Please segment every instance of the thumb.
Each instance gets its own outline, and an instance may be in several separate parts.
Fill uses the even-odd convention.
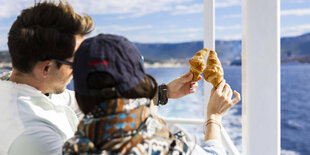
[[[240,101],[241,99],[240,94],[236,91],[234,89],[234,93],[235,97],[236,98],[232,99],[232,105],[234,105]]]
[[[213,87],[211,90],[211,95],[214,94],[214,93],[216,89]]]
[[[192,81],[193,75],[193,74],[189,72],[185,74],[180,77],[181,78],[183,82],[188,82]]]

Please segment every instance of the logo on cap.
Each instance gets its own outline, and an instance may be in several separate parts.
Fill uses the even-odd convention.
[[[102,65],[108,66],[109,63],[108,60],[103,60],[105,61],[99,60],[93,60],[87,64],[89,65],[87,66],[91,66]]]

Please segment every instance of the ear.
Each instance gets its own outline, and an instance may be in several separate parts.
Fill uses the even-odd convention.
[[[47,61],[40,61],[34,66],[34,70],[37,77],[46,78],[47,78],[48,75],[50,70],[51,70],[51,61],[49,60],[45,60]]]

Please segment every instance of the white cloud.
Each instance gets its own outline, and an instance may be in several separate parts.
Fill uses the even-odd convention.
[[[3,31],[8,32],[10,28],[9,26],[0,26],[0,31]]]
[[[16,15],[20,14],[21,10],[34,4],[34,1],[26,0],[0,0],[0,19],[3,18],[8,18],[18,16]]]
[[[241,40],[242,39],[242,35],[240,34],[235,34],[231,35],[226,35],[216,36],[216,40]]]
[[[192,33],[203,32],[203,27],[199,28],[201,27],[196,28],[198,27],[184,28],[175,28],[171,27],[170,29],[166,30],[159,31],[159,33]]]
[[[283,16],[294,15],[299,16],[310,15],[310,8],[306,8],[302,9],[298,9],[284,10],[281,11],[281,15]],[[241,18],[242,16],[242,14],[229,14],[231,15],[226,15],[222,17],[224,18]]]
[[[165,11],[169,11],[174,15],[179,15],[199,13],[203,12],[203,2],[194,4],[190,4],[195,0],[156,0],[156,3],[152,0],[122,0],[104,1],[98,2],[98,0],[90,0],[86,1],[76,0],[69,0],[69,1],[77,11],[85,12],[91,14],[114,14],[125,15],[129,17],[137,17],[153,13]],[[217,0],[215,4],[216,7],[228,7],[241,5],[241,0]]]
[[[241,29],[241,26],[239,25],[232,25],[230,26],[215,26],[215,27],[217,31],[221,31],[232,30]]]
[[[203,4],[194,4],[192,5],[179,5],[175,7],[175,12],[172,13],[172,15],[182,15],[189,14],[202,13],[203,11]]]
[[[310,8],[304,8],[302,9],[298,9],[284,10],[281,11],[281,15],[286,16],[291,15],[302,16],[306,15],[310,15]]]
[[[155,37],[151,35],[137,34],[133,35],[129,35],[127,36],[129,40],[133,42],[146,43],[166,43],[171,42],[171,38],[170,38],[163,36],[157,36]]]
[[[220,8],[228,7],[237,6],[241,6],[241,0],[219,0],[215,1],[215,7]]]
[[[142,43],[171,43],[184,42],[202,40],[203,38],[204,37],[200,34],[192,33],[177,33],[173,35],[169,34],[164,35],[164,34],[157,35],[153,36],[155,35],[137,34],[131,34],[125,36],[130,40],[130,41]]]
[[[161,12],[165,11],[169,12],[174,15],[179,15],[199,13],[203,12],[203,3],[197,4],[191,4],[196,0],[156,0],[156,3],[152,0],[98,0],[67,0],[73,7],[77,12],[84,12],[88,14],[105,15],[118,15],[123,18],[130,17],[138,17],[153,13]],[[0,18],[8,18],[17,16],[21,11],[23,9],[33,5],[35,1],[25,0],[0,0],[1,5],[0,8]],[[240,5],[241,0],[217,0],[215,4],[216,7],[228,7]]]
[[[310,24],[306,24],[302,25],[294,26],[286,27],[282,28],[282,31],[301,31],[310,30]]]
[[[7,50],[8,49],[7,44],[7,34],[5,34],[1,33],[0,36],[0,51],[5,50]]]
[[[229,14],[231,15],[226,15],[222,17],[224,18],[241,18],[243,16],[240,14]]]
[[[141,16],[152,13],[163,11],[173,11],[176,5],[185,4],[194,0],[156,0],[156,3],[152,0],[100,0],[102,1],[96,0],[67,0],[73,7],[77,12],[84,12],[88,14],[112,14],[136,16]],[[20,14],[21,10],[33,5],[35,1],[29,0],[0,0],[0,18],[7,18],[14,17]]]
[[[192,1],[193,0],[156,0],[156,3],[152,0],[113,0],[109,1],[107,0],[98,2],[98,0],[90,0],[86,1],[78,0],[69,0],[69,1],[76,10],[80,12],[85,12],[89,14],[110,14],[123,15],[137,17],[153,13],[165,11],[173,11],[176,5],[185,4]]]
[[[155,29],[155,30],[143,32],[141,31],[137,33],[127,33],[124,31],[119,34],[124,35],[134,42],[147,43],[169,43],[182,42],[198,40],[202,40],[203,34],[203,28],[198,28],[194,27],[188,28],[179,28],[174,25],[169,25],[167,30]]]
[[[135,31],[139,30],[152,29],[152,25],[143,25],[131,26],[115,25],[109,25],[107,26],[97,26],[96,29],[104,32],[108,32],[113,31],[113,32],[124,31]]]
[[[310,1],[308,0],[281,0],[281,3],[285,2],[290,3],[305,3]]]
[[[77,12],[84,12],[88,14],[107,15],[118,15],[123,18],[130,17],[138,17],[153,13],[167,11],[174,15],[179,15],[199,13],[203,12],[203,3],[197,4],[190,4],[195,0],[156,0],[156,3],[152,0],[100,0],[102,1],[96,0],[67,0],[73,7]],[[14,17],[20,14],[21,10],[33,5],[35,1],[25,0],[0,0],[1,5],[0,8],[0,18],[7,18]],[[233,6],[240,5],[241,0],[217,0],[215,4],[216,7],[228,7]]]
[[[285,27],[281,29],[282,32],[280,33],[284,36],[295,36],[303,34],[310,31],[310,24],[303,24],[305,25],[301,25],[295,26]]]

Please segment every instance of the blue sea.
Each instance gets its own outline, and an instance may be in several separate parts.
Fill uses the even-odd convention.
[[[293,64],[295,65],[282,65],[281,68],[281,144],[281,155],[310,155],[310,65]],[[170,99],[167,105],[158,107],[158,111],[160,115],[167,117],[196,118],[203,119],[203,80],[198,82],[199,85],[195,93],[179,99]],[[237,148],[242,152],[241,114],[242,102],[240,102],[231,109],[225,116],[223,120],[223,125],[232,139]],[[189,67],[182,67],[180,68],[147,68],[146,72],[156,78],[159,84],[163,83],[167,83],[173,80],[177,77],[189,71]],[[230,84],[232,89],[236,90],[241,93],[241,66],[228,66],[224,68],[226,81]],[[195,136],[198,143],[203,142],[202,126],[192,125],[180,125],[184,129]],[[69,90],[73,88],[72,81],[68,86]]]
[[[310,155],[310,65],[302,65],[282,65],[281,68],[281,144],[281,155]],[[158,112],[162,115],[168,117],[197,118],[203,119],[203,80],[201,80],[197,89],[195,94],[192,94],[180,99],[170,99],[167,105],[158,108]],[[223,120],[223,125],[241,153],[242,151],[241,114],[242,102],[240,102],[231,109],[225,116]],[[189,67],[184,67],[182,68],[150,68],[146,69],[146,73],[153,75],[157,79],[159,84],[163,83],[167,83],[171,81],[175,78],[189,71]],[[232,89],[236,90],[241,93],[241,66],[228,66],[224,68],[226,81],[230,84]],[[202,128],[201,126],[193,125],[183,125],[182,127],[190,133],[194,134],[199,144],[203,141]]]

